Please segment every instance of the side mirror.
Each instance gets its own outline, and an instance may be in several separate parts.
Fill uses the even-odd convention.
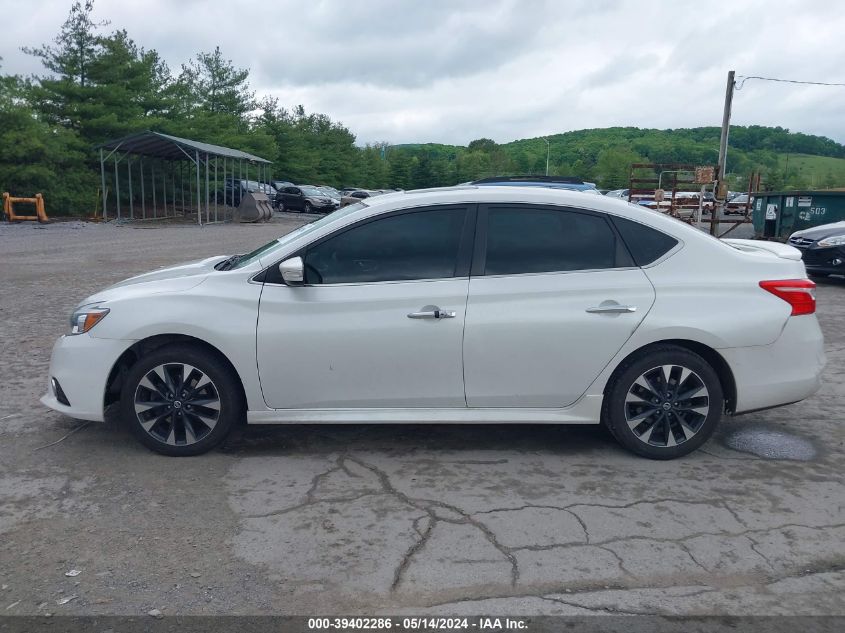
[[[283,261],[279,265],[279,269],[283,279],[288,284],[302,284],[304,281],[304,264],[301,257],[294,257]]]

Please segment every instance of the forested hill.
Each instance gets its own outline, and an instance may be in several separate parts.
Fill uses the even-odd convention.
[[[713,164],[717,162],[720,131],[719,127],[704,127],[661,130],[630,127],[615,127],[573,131],[548,136],[550,173],[581,176],[607,187],[626,187],[627,167],[634,162]],[[792,132],[780,127],[748,126],[732,126],[729,140],[728,171],[733,180],[742,180],[752,171],[762,171],[767,184],[774,186],[845,186],[845,145],[824,137]],[[475,172],[545,173],[547,145],[542,137],[497,144],[488,139],[478,139],[466,147],[438,144],[407,144],[392,146],[394,153],[401,152],[420,161],[429,161],[435,164],[445,161],[457,163],[458,177]],[[813,162],[810,169],[799,169],[795,160],[791,170],[786,163],[786,155],[826,157],[831,160]]]
[[[614,127],[579,130],[551,135],[546,138],[562,144],[611,146],[621,144],[641,147],[644,152],[656,149],[663,143],[696,145],[703,144],[709,149],[718,147],[721,131],[718,126],[660,130],[631,127]],[[730,148],[745,151],[763,150],[786,153],[809,154],[839,158],[845,158],[845,145],[825,137],[793,132],[780,127],[755,126],[732,126],[730,134]],[[502,145],[502,147],[519,149],[527,145],[533,145],[542,139],[520,139]],[[431,144],[405,144],[393,146],[408,148],[423,147],[447,149],[454,146]]]

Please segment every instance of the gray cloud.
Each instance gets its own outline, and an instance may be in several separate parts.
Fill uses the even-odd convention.
[[[238,66],[249,67],[254,91],[278,96],[284,105],[300,104],[345,122],[362,141],[465,143],[483,135],[502,141],[582,128],[627,125],[662,128],[720,124],[726,72],[827,81],[845,81],[841,60],[845,55],[845,15],[823,0],[714,0],[706,4],[655,0],[386,0],[238,1],[97,0],[96,13],[111,20],[113,28],[125,28],[140,45],[158,50],[174,70],[195,53],[218,45]],[[845,141],[845,90],[749,82],[735,99],[734,122],[778,125]],[[64,20],[70,0],[0,0],[0,14],[5,16],[0,52],[6,72],[41,72],[37,61],[20,53],[18,47],[45,42]]]

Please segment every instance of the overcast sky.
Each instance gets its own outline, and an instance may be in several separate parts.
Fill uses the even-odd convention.
[[[95,16],[112,21],[109,29],[125,28],[139,45],[158,50],[174,72],[194,53],[220,46],[226,57],[251,70],[251,85],[258,95],[273,94],[286,106],[300,104],[347,124],[361,144],[369,141],[466,143],[483,135],[501,142],[577,129],[625,125],[662,128],[720,125],[727,70],[735,69],[738,74],[845,83],[845,12],[836,0],[633,1],[617,0],[228,0],[96,0]],[[733,123],[775,125],[845,141],[845,89],[749,81],[735,97]],[[3,28],[0,47],[4,72],[27,74],[42,72],[39,61],[20,52],[19,47],[50,41],[67,15],[71,0],[0,0]]]

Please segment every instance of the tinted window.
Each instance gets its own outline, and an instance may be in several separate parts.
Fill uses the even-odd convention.
[[[611,268],[616,266],[617,240],[612,228],[604,217],[571,211],[528,207],[494,208],[488,210],[487,244],[485,274],[494,275]]]
[[[454,277],[460,240],[466,216],[465,210],[453,208],[421,211],[387,217],[356,226],[309,249],[305,255],[306,283],[355,283]]]
[[[661,232],[636,222],[614,216],[613,221],[635,261],[638,266],[644,266],[657,260],[670,250],[677,244],[677,240]]]

